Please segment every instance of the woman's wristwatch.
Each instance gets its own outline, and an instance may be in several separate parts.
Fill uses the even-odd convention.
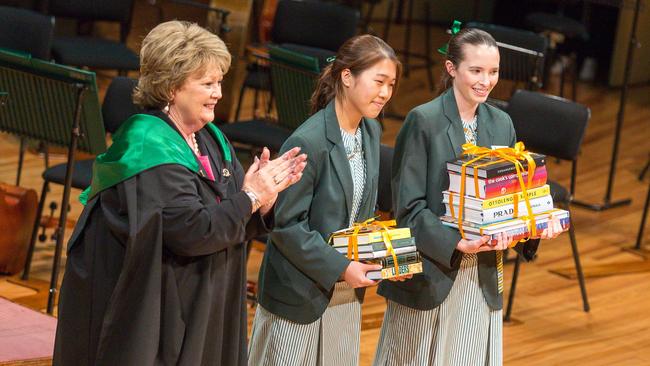
[[[252,191],[246,188],[242,189],[247,195],[251,201],[252,209],[251,213],[253,213],[257,211],[262,205],[256,194]]]

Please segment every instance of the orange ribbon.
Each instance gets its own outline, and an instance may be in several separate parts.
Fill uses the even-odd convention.
[[[358,261],[358,234],[362,229],[366,229],[370,232],[380,231],[387,251],[393,258],[395,270],[398,276],[400,273],[396,254],[392,245],[391,236],[389,233],[390,227],[396,226],[396,220],[380,221],[375,218],[371,218],[359,223],[353,223],[353,230],[349,237],[347,255],[348,259]]]
[[[465,195],[466,171],[467,167],[480,160],[487,158],[494,158],[485,163],[472,166],[474,173],[475,194],[478,198],[478,169],[487,166],[505,161],[513,163],[515,167],[518,179],[526,205],[528,215],[525,217],[529,226],[532,238],[536,236],[536,225],[534,217],[527,193],[527,188],[531,187],[536,164],[530,153],[526,151],[523,142],[517,142],[512,149],[508,147],[493,149],[478,146],[468,143],[462,145],[463,155],[470,155],[477,156],[462,164],[461,169],[461,183],[459,197],[459,211],[458,215],[459,231],[463,239],[465,239],[462,216],[464,211]],[[527,166],[528,180],[526,185],[521,172],[525,170],[521,161],[527,161]],[[518,198],[515,194],[514,209],[514,214],[516,218],[518,214]],[[524,238],[519,241],[526,241],[530,238]],[[450,200],[450,207],[454,206]],[[453,208],[451,212],[453,217]]]

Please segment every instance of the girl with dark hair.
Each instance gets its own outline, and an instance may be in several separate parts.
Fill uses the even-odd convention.
[[[445,211],[442,192],[450,185],[445,163],[461,154],[463,144],[467,142],[482,146],[513,146],[516,138],[511,119],[506,113],[485,103],[490,92],[498,81],[499,53],[495,40],[486,32],[475,29],[462,29],[449,40],[445,63],[444,92],[432,101],[414,108],[408,115],[397,137],[392,176],[394,204],[398,225],[411,227],[418,249],[423,255],[423,273],[406,282],[382,282],[377,292],[388,300],[374,365],[502,365],[502,330],[503,252],[513,240],[503,235],[494,246],[487,243],[488,236],[473,240],[462,239],[458,230],[443,226],[439,218]],[[514,247],[528,260],[536,253],[538,241],[534,240]],[[542,233],[542,239],[557,236],[561,230],[556,226]]]
[[[366,278],[366,272],[380,267],[349,260],[328,245],[327,239],[332,232],[374,216],[378,184],[379,156],[381,128],[375,120],[391,97],[400,75],[401,65],[392,49],[382,39],[369,35],[361,35],[350,39],[341,46],[334,61],[323,70],[312,98],[313,115],[296,130],[281,148],[283,152],[299,146],[308,156],[308,163],[300,182],[278,196],[275,212],[275,230],[271,233],[259,274],[258,306],[255,317],[249,351],[249,365],[357,365],[359,357],[361,302],[365,287],[377,284]]]

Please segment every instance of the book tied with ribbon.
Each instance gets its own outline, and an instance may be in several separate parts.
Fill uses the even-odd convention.
[[[536,237],[545,229],[554,217],[559,219],[563,231],[568,231],[570,224],[569,211],[554,208],[550,188],[546,183],[547,175],[544,155],[526,151],[523,142],[517,142],[514,147],[486,148],[467,143],[462,146],[463,152],[461,156],[446,163],[450,181],[449,189],[443,192],[443,200],[446,210],[445,215],[440,218],[444,225],[457,228],[464,239],[475,240],[485,235],[490,236],[488,244],[495,245],[501,232],[513,236],[511,247],[530,238]]]
[[[339,230],[332,233],[328,241],[333,248],[343,255],[346,255],[348,259],[371,264],[380,264],[382,269],[365,273],[368,279],[379,280],[410,274],[422,273],[422,262],[409,228],[396,228],[395,220],[382,221],[372,218],[361,223],[356,223],[351,227]]]

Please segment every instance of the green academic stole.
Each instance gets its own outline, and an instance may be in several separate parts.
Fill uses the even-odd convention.
[[[82,192],[79,199],[84,205],[98,193],[153,167],[168,164],[179,164],[198,174],[199,170],[199,163],[190,147],[178,132],[160,118],[146,114],[135,114],[125,121],[113,136],[113,143],[106,152],[98,155],[93,165],[92,185]],[[219,144],[225,161],[232,162],[231,153],[223,134],[214,124],[210,123],[206,125],[209,132]]]

